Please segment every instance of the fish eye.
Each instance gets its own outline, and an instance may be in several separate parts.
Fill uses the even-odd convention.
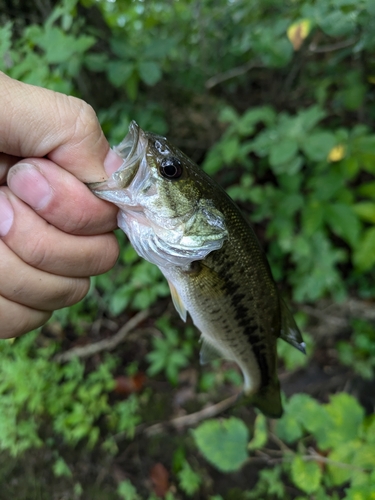
[[[162,160],[160,166],[160,174],[167,179],[172,179],[174,180],[180,178],[183,172],[183,167],[181,162],[175,157],[170,157]]]

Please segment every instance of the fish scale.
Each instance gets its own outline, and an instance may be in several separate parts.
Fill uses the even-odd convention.
[[[201,362],[205,363],[219,356],[238,363],[244,377],[244,401],[256,406],[267,416],[278,418],[282,413],[280,386],[277,375],[277,361],[276,344],[279,336],[303,352],[305,347],[299,330],[280,296],[265,255],[248,221],[225,191],[184,154],[162,137],[141,130],[136,123],[132,122],[127,137],[114,149],[124,160],[123,166],[106,181],[88,186],[98,196],[119,206],[118,223],[140,256],[157,265],[168,280],[174,304],[182,319],[186,320],[187,311],[202,334]]]

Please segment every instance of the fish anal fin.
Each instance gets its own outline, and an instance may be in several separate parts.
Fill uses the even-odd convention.
[[[306,346],[304,342],[300,331],[290,311],[283,300],[284,299],[280,299],[281,317],[282,319],[281,324],[281,328],[280,337],[285,341],[300,351],[304,354],[306,354]]]
[[[203,338],[202,339],[202,346],[200,352],[200,364],[203,365],[215,360],[223,358],[223,356],[210,342]]]
[[[177,290],[173,284],[169,281],[168,282],[169,286],[173,303],[182,320],[186,323],[187,315],[187,311],[183,302]]]

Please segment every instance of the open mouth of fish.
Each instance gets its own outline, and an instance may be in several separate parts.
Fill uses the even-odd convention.
[[[103,182],[93,183],[87,185],[96,195],[109,201],[117,202],[119,198],[117,190],[123,190],[129,187],[141,167],[142,159],[144,157],[148,141],[145,133],[140,128],[136,122],[132,121],[129,127],[128,133],[121,143],[113,148],[114,152],[123,159],[122,166],[107,180]],[[106,191],[113,191],[113,199],[108,198],[109,194],[103,196]],[[133,186],[133,191],[137,188],[137,186]]]

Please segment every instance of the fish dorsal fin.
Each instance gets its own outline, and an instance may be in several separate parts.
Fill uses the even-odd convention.
[[[223,355],[209,342],[205,339],[202,338],[202,346],[200,352],[200,364],[203,365],[215,360],[223,358]]]
[[[179,294],[177,290],[173,284],[169,281],[168,282],[169,286],[173,303],[182,320],[186,323],[187,315],[187,311]]]
[[[304,354],[306,354],[305,345],[300,331],[291,313],[283,300],[284,299],[280,299],[281,315],[282,320],[281,323],[281,328],[280,337],[285,341],[293,346]]]

